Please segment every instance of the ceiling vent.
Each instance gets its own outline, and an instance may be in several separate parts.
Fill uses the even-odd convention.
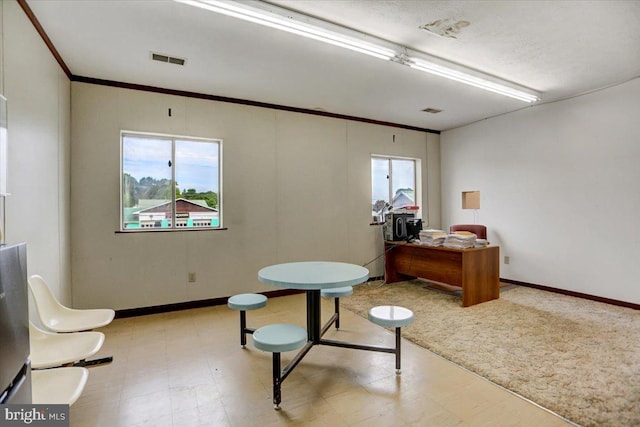
[[[442,112],[442,110],[433,108],[426,108],[421,111],[429,113],[433,114],[436,114]]]
[[[170,56],[162,54],[152,52],[151,55],[151,59],[157,61],[161,62],[174,64],[184,66],[186,62],[186,59],[175,57]]]

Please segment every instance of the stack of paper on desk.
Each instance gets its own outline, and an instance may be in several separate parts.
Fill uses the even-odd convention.
[[[485,239],[476,239],[475,243],[475,247],[484,247],[488,246],[489,242]]]
[[[430,229],[422,230],[419,232],[420,244],[428,246],[441,246],[443,245],[447,235],[444,231],[440,230]]]
[[[462,249],[475,247],[474,246],[477,236],[472,233],[467,234],[457,233],[447,235],[444,244],[445,247],[450,248]]]

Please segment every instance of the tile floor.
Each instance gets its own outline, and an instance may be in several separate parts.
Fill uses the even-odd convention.
[[[188,426],[426,426],[443,427],[558,426],[569,425],[564,420],[407,341],[402,342],[402,375],[395,375],[394,356],[390,354],[322,346],[315,346],[283,383],[281,411],[274,411],[271,399],[271,354],[256,350],[249,336],[246,350],[239,346],[239,313],[222,306],[116,320],[102,331],[106,334],[105,345],[97,356],[114,355],[113,364],[90,368],[90,376],[82,396],[71,408],[71,426],[123,426]],[[376,345],[393,346],[395,334],[343,309],[340,330],[331,329],[324,337]],[[305,326],[305,296],[301,294],[270,299],[266,308],[248,313],[248,326],[257,327],[271,323],[288,322]],[[323,299],[323,318],[328,319],[333,309],[333,300]],[[284,366],[296,352],[282,354]]]

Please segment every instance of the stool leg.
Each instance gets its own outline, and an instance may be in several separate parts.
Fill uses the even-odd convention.
[[[281,353],[273,353],[272,363],[273,367],[272,371],[273,383],[273,402],[275,410],[279,410],[280,406],[279,405],[281,401]]]
[[[400,327],[396,327],[396,353],[395,351],[396,357],[396,374],[400,374],[401,372],[401,329]]]
[[[246,313],[243,309],[240,312],[240,340],[242,348],[246,348],[246,336],[245,332],[246,328]]]
[[[337,296],[334,300],[335,314],[337,315],[335,325],[336,329],[339,329],[340,327],[340,322],[339,303],[339,299]]]

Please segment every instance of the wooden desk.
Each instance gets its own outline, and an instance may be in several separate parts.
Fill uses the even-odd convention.
[[[499,298],[499,246],[490,246],[482,248],[456,249],[440,247],[431,247],[400,242],[385,242],[386,256],[385,274],[387,283],[409,280],[418,277],[443,283],[462,288],[462,306],[466,307]],[[390,249],[393,244],[397,246]]]

